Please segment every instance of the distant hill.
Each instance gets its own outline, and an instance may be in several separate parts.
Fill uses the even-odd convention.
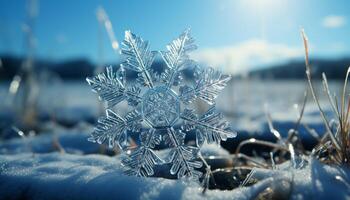
[[[259,78],[260,79],[305,79],[305,62],[300,60],[301,61],[293,61],[286,64],[278,65],[271,67],[256,70],[249,72],[249,77]],[[347,69],[350,65],[350,58],[342,58],[344,59],[333,60],[319,59],[315,59],[310,61],[312,67],[313,79],[320,79],[322,76],[322,72],[326,72],[327,78],[332,79],[339,79],[344,80]]]
[[[74,59],[60,62],[56,62],[45,60],[35,60],[34,65],[34,71],[49,71],[57,73],[61,78],[66,79],[81,79],[92,75],[95,69],[95,65],[85,59]],[[2,68],[0,68],[0,79],[3,80],[11,79],[14,76],[20,72],[21,67],[24,60],[23,58],[9,55],[0,56],[2,63]]]
[[[85,78],[93,75],[97,66],[88,60],[89,59],[79,58],[57,62],[51,61],[49,60],[37,59],[34,66],[36,71],[51,71],[56,73],[63,79],[85,79]],[[248,73],[249,77],[261,79],[305,79],[305,62],[300,60],[301,61],[293,61],[288,63],[265,68],[252,71]],[[350,58],[346,58],[337,60],[315,59],[310,61],[313,69],[313,79],[320,79],[322,72],[326,72],[328,79],[338,79],[343,80],[348,67],[350,64]],[[2,68],[0,68],[0,80],[9,80],[20,71],[21,66],[23,62],[23,58],[10,55],[0,55],[2,62]],[[154,70],[159,72],[164,69],[164,63],[156,60],[153,65]],[[136,78],[136,73],[130,72],[126,75],[132,78]],[[191,69],[185,71],[186,76],[191,77]],[[114,66],[120,66],[117,62]]]
[[[35,59],[34,70],[37,72],[50,71],[56,73],[60,78],[65,79],[74,79],[78,80],[93,76],[96,70],[96,65],[92,63],[87,59],[81,58],[76,59],[72,59],[64,61],[56,62],[40,59]],[[10,55],[0,55],[2,62],[2,68],[0,68],[0,80],[10,80],[14,76],[20,72],[21,67],[24,60],[23,58]],[[164,62],[157,60],[156,59],[152,65],[153,70],[158,73],[163,71],[165,66]],[[132,71],[127,71],[127,77],[133,79],[137,78],[137,73]],[[191,78],[191,69],[185,71],[185,76]],[[109,64],[118,68],[120,63],[113,64]],[[108,66],[108,64],[105,65]]]

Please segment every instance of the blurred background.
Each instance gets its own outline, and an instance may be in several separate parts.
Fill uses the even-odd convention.
[[[204,65],[211,66],[233,76],[232,80],[217,100],[218,107],[231,122],[234,129],[242,133],[242,137],[254,135],[263,135],[268,131],[265,113],[268,109],[277,128],[286,131],[294,125],[306,90],[302,40],[300,36],[300,29],[304,28],[310,40],[310,55],[315,80],[321,78],[321,73],[325,72],[329,78],[331,90],[337,93],[341,88],[341,82],[350,63],[350,15],[348,11],[350,4],[347,0],[334,1],[330,0],[234,0],[191,0],[164,1],[158,0],[147,1],[125,0],[110,1],[106,0],[73,1],[65,0],[58,1],[48,0],[0,0],[0,127],[2,139],[17,137],[13,132],[15,127],[26,132],[38,133],[48,130],[55,130],[59,127],[70,128],[92,127],[99,116],[104,114],[103,105],[98,102],[96,94],[92,93],[85,79],[103,70],[105,66],[112,65],[117,67],[121,60],[119,53],[125,30],[130,30],[151,42],[151,48],[155,50],[165,50],[165,46],[185,29],[190,27],[199,49],[192,53],[192,58]],[[308,102],[304,120],[322,134],[323,129],[315,106]],[[161,61],[157,60],[154,67],[161,66]],[[322,93],[322,85],[318,84],[318,90]],[[320,101],[327,107],[326,102]]]

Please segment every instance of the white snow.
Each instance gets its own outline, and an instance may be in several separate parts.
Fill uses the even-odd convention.
[[[208,190],[204,196],[201,192],[201,188],[197,184],[192,182],[186,183],[181,180],[169,180],[161,178],[143,178],[127,176],[122,173],[119,157],[110,157],[102,155],[78,155],[54,153],[40,154],[23,153],[14,155],[0,155],[0,199],[123,199],[245,199],[253,199],[261,192],[269,187],[274,189],[279,197],[289,197],[293,199],[327,199],[331,197],[335,199],[345,199],[350,198],[349,183],[349,169],[324,165],[315,160],[311,160],[309,165],[300,170],[291,169],[288,162],[278,167],[279,170],[265,170],[257,169],[252,178],[263,179],[251,187],[240,188],[230,191]]]
[[[0,140],[0,154],[12,154],[28,152],[39,153],[47,153],[57,151],[53,142],[57,141],[62,147],[66,152],[85,154],[97,153],[100,149],[100,145],[86,141],[90,134],[80,131],[68,131],[66,130],[55,134],[45,133],[34,137],[20,138],[16,138],[8,140],[1,142]]]
[[[283,197],[289,197],[291,199],[350,199],[350,184],[349,186],[350,178],[350,169],[346,166],[341,167],[339,166],[332,166],[323,164],[313,158],[309,158],[305,167],[301,169],[294,169],[289,161],[277,166],[279,170],[255,169],[252,178],[260,180],[265,180],[272,179],[273,181],[270,186],[279,195]]]
[[[25,153],[26,154],[8,155],[0,155],[0,199],[18,199],[22,198],[27,199],[102,199],[106,200],[111,199],[203,199],[200,187],[194,183],[185,184],[182,180],[169,180],[161,178],[142,178],[123,175],[118,157],[110,157],[99,155],[74,155],[54,153],[36,155]],[[210,191],[203,197],[210,199],[219,199],[226,198],[231,199],[234,192]]]

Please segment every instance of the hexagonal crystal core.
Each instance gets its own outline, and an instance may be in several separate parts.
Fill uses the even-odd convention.
[[[144,94],[142,104],[142,110],[144,117],[144,119],[148,122],[155,128],[165,127],[170,126],[177,120],[180,114],[180,104],[177,96],[172,90],[167,88],[163,86],[159,86],[149,90]]]

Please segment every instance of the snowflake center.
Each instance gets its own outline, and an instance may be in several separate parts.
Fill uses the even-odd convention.
[[[144,94],[142,102],[142,111],[144,118],[153,128],[157,128],[166,127],[173,125],[178,118],[180,114],[180,103],[177,96],[174,91],[163,86],[158,86],[149,90]]]

